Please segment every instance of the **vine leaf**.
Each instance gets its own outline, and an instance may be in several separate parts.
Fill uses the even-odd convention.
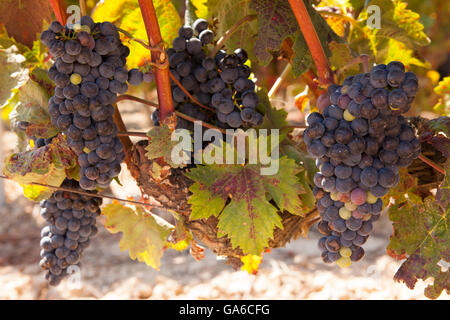
[[[131,259],[146,263],[147,265],[159,270],[160,262],[166,243],[168,237],[174,228],[161,218],[148,212],[142,206],[125,206],[115,201],[105,206],[102,210],[102,214],[106,216],[105,227],[112,233],[122,232],[122,237],[119,244],[121,250],[128,250]]]
[[[240,258],[243,264],[241,268],[242,271],[247,271],[248,274],[251,274],[256,275],[258,271],[260,263],[262,262],[262,255],[255,255],[249,254]]]
[[[36,149],[12,154],[5,159],[3,174],[23,185],[27,185],[33,182],[38,183],[46,184],[54,186],[60,186],[70,171],[77,167],[76,156],[67,144],[66,140],[63,136],[59,135],[54,138],[50,144]],[[35,201],[39,201],[47,198],[52,194],[54,190],[39,186],[32,185],[24,187],[26,196]]]
[[[171,140],[172,132],[166,125],[161,127],[153,127],[147,134],[149,138],[148,146],[144,149],[147,151],[146,155],[149,160],[157,159],[162,157],[167,164],[174,168],[183,167],[187,164],[185,160],[189,160],[183,149],[179,151],[184,153],[174,156],[179,159],[173,159],[172,152],[180,142]],[[192,144],[192,139],[190,136],[189,131],[186,130],[186,134],[185,137],[189,137],[190,140],[189,143]]]
[[[350,67],[346,67],[355,57],[353,56],[350,48],[347,43],[338,43],[333,41],[329,45],[330,51],[331,49],[332,54],[330,58],[330,63],[335,71],[337,72],[338,76],[338,82],[343,82],[344,78],[351,75],[355,75],[360,72],[360,68],[358,64],[356,64]]]
[[[406,168],[401,168],[399,171],[399,177],[400,175],[399,183],[395,187],[391,188],[387,194],[383,198],[383,203],[389,203],[391,198],[393,198],[397,204],[401,203],[405,203],[405,206],[411,207],[412,205],[419,204],[423,202],[418,192],[418,178],[411,175]]]
[[[256,11],[258,20],[258,27],[254,49],[255,54],[261,64],[266,66],[272,59],[272,53],[279,51],[284,40],[290,38],[294,41],[293,48],[293,55],[291,59],[292,69],[294,76],[298,76],[307,71],[311,67],[312,59],[305,40],[299,29],[297,21],[289,5],[288,1],[282,0],[252,0],[250,4],[250,8]],[[305,4],[323,47],[328,57],[331,53],[327,47],[328,40],[340,41],[339,37],[316,11],[307,0]]]
[[[287,128],[281,129],[289,125],[286,119],[288,114],[284,109],[277,109],[273,107],[269,99],[267,89],[260,87],[256,92],[259,98],[259,103],[256,109],[264,114],[263,122],[257,129],[280,129],[279,136],[280,143],[286,136],[291,129]]]
[[[190,220],[208,218],[213,215],[218,217],[218,235],[229,235],[233,248],[240,247],[244,253],[259,255],[268,244],[268,240],[272,238],[275,227],[283,228],[278,210],[286,210],[293,214],[303,215],[304,213],[299,194],[305,192],[297,180],[296,174],[299,170],[294,160],[284,157],[279,159],[279,168],[277,173],[273,175],[262,175],[260,171],[262,166],[258,164],[234,165],[218,165],[200,166],[189,171],[185,175],[196,182],[189,188],[192,194],[188,200],[192,210]],[[270,202],[271,198],[277,207]]]
[[[128,32],[135,38],[140,39],[148,39],[140,10],[138,0],[109,0],[99,3],[94,11],[93,16],[94,21],[109,21],[114,23],[115,25]],[[171,44],[173,40],[178,34],[178,30],[181,25],[181,20],[177,11],[171,0],[153,0],[156,14],[160,28],[163,41],[168,44]],[[127,64],[131,67],[136,67],[144,64],[149,55],[149,51],[141,45],[131,40],[128,46],[133,54],[127,57]],[[123,40],[127,40],[127,37],[123,36]]]
[[[450,77],[445,77],[444,79],[440,81],[438,85],[434,88],[434,92],[440,96],[439,100],[433,108],[435,111],[441,114],[445,115],[450,116]],[[448,136],[448,131],[447,134]]]
[[[39,138],[50,138],[54,136],[58,133],[58,129],[52,126],[50,116],[48,112],[47,103],[49,96],[47,91],[36,82],[30,79],[21,87],[19,89],[18,97],[19,101],[15,106],[9,116],[12,128],[16,131],[21,131],[16,127],[21,120],[29,123],[29,125],[26,129],[27,136],[35,136]]]
[[[351,47],[358,52],[372,52],[377,63],[386,63],[394,60],[401,61],[406,65],[414,65],[427,68],[430,67],[429,63],[422,61],[416,51],[417,46],[424,46],[429,44],[430,40],[423,31],[424,27],[419,20],[420,16],[416,13],[406,8],[407,4],[399,0],[373,0],[369,4],[378,6],[381,10],[381,29],[372,28],[366,24],[370,14],[365,10],[362,10],[358,18],[358,28],[354,28],[351,37]]]
[[[190,230],[186,226],[183,219],[180,215],[175,212],[171,211],[174,216],[176,220],[176,224],[174,229],[167,243],[167,247],[178,251],[182,251],[186,249],[189,245],[193,239],[193,236]]]
[[[318,170],[313,159],[307,155],[305,151],[300,149],[297,145],[294,144],[282,143],[280,151],[282,155],[284,155],[294,160],[301,169],[297,176],[298,181],[306,192],[300,194],[302,204],[304,208],[303,211],[308,211],[312,210],[315,205],[316,200],[309,185],[314,185],[313,179],[315,174]]]
[[[293,36],[298,30],[297,22],[290,8],[288,1],[276,0],[252,0],[250,4],[250,8],[256,11],[258,15],[258,30],[255,45],[255,53],[262,65],[267,65],[272,59],[271,53],[279,50],[283,41],[287,38]]]
[[[8,104],[14,97],[17,92],[18,88],[26,82],[28,78],[28,71],[25,67],[24,63],[27,59],[21,54],[16,46],[13,45],[9,47],[4,49],[0,48],[0,64],[2,67],[0,71],[0,107],[2,108],[8,105]]]
[[[10,36],[14,38],[19,42],[26,45],[31,48],[39,33],[42,31],[44,21],[50,22],[52,19],[53,12],[48,0],[23,0],[19,1],[13,0],[2,0],[0,3],[0,20],[5,26]]]
[[[208,0],[190,0],[189,2],[195,9],[195,14],[197,17],[198,18],[205,18],[205,20],[208,16]]]
[[[249,7],[251,0],[208,0],[207,4],[208,8],[208,15],[210,19],[216,18],[217,22],[217,34],[222,35],[239,21],[249,15],[254,14],[254,10]],[[255,20],[246,23],[235,31],[228,39],[225,44],[228,49],[233,50],[240,48],[245,49],[249,55],[250,60],[254,60],[253,39],[257,33],[257,24]]]
[[[412,290],[419,279],[425,280],[431,277],[435,279],[425,290],[425,294],[428,298],[435,299],[439,296],[444,289],[448,292],[450,291],[450,280],[449,271],[443,271],[439,265],[441,260],[448,263],[450,260],[450,233],[448,229],[448,214],[450,211],[450,207],[443,209],[436,203],[432,197],[425,199],[424,204],[419,204],[410,208],[406,206],[394,205],[389,210],[389,216],[393,223],[393,227],[394,231],[388,247],[388,252],[392,257],[403,258],[406,254],[408,257],[398,270],[394,278],[396,281],[403,282]]]

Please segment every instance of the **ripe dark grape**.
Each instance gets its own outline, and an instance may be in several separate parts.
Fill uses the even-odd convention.
[[[249,79],[252,70],[244,64],[248,58],[247,53],[242,49],[236,49],[234,53],[228,54],[223,50],[219,50],[214,57],[207,55],[209,49],[207,45],[213,41],[214,35],[208,27],[208,22],[203,19],[197,19],[192,26],[184,26],[179,29],[179,36],[174,41],[171,48],[167,51],[169,58],[170,72],[181,84],[184,89],[202,104],[214,108],[215,116],[203,110],[196,104],[192,103],[187,95],[176,83],[172,82],[172,94],[176,109],[196,119],[209,122],[215,122],[221,128],[235,128],[261,125],[264,117],[255,109],[259,102],[258,96],[255,92],[255,83]],[[178,119],[178,128],[187,128],[191,130],[192,124],[183,119]],[[119,91],[119,86],[108,88],[112,91]],[[155,124],[159,126],[159,119]]]
[[[46,220],[47,224],[42,230],[40,245],[43,250],[41,254],[40,267],[46,272],[45,276],[50,285],[58,285],[62,279],[69,275],[68,268],[72,266],[78,266],[82,256],[90,241],[90,239],[97,234],[91,230],[96,230],[96,219],[100,214],[101,199],[87,196],[80,197],[78,194],[65,191],[57,191],[47,200],[41,202],[41,216]],[[81,190],[79,184],[74,180],[66,179],[61,186],[73,190]],[[87,203],[93,204],[93,208],[89,211],[79,210],[85,207]],[[81,236],[85,238],[86,245],[82,245]],[[78,199],[73,202],[68,198]],[[54,205],[54,210],[48,210]],[[91,195],[95,196],[94,191]],[[76,205],[79,209],[75,209]],[[77,218],[73,217],[77,214]]]
[[[321,233],[326,236],[320,239],[319,244],[324,262],[328,263],[335,262],[342,267],[348,266],[351,262],[359,261],[364,255],[364,251],[360,246],[364,244],[373,228],[373,222],[378,219],[383,208],[382,197],[399,182],[399,167],[407,166],[420,154],[420,143],[415,135],[415,131],[400,114],[409,110],[418,88],[417,78],[413,73],[405,72],[403,64],[399,62],[392,62],[387,65],[376,65],[369,73],[359,74],[345,79],[342,86],[330,85],[326,93],[318,99],[318,107],[323,113],[311,113],[306,120],[308,126],[303,134],[303,140],[310,155],[315,158],[319,171],[314,177],[315,186],[313,192],[317,199],[317,208],[321,218],[318,228]]]
[[[51,24],[48,30],[43,32],[41,36],[42,42],[49,47],[50,52],[55,60],[54,64],[49,70],[49,77],[56,85],[55,95],[49,100],[49,110],[51,121],[67,138],[68,144],[78,156],[78,161],[82,168],[88,168],[81,171],[81,179],[79,185],[82,189],[93,190],[98,187],[108,187],[105,179],[101,185],[97,181],[99,177],[98,169],[88,167],[97,164],[101,159],[96,152],[100,153],[105,162],[102,172],[113,178],[119,173],[120,163],[124,158],[123,148],[120,144],[119,140],[115,140],[117,129],[112,118],[114,111],[112,105],[116,100],[116,95],[124,93],[128,90],[127,82],[132,85],[139,85],[143,79],[142,72],[136,69],[129,70],[125,69],[126,58],[130,52],[128,48],[120,42],[120,37],[116,27],[111,22],[94,23],[91,18],[86,16],[81,18],[81,25],[88,27],[81,30],[64,27],[60,28],[56,22]],[[108,149],[102,146],[106,143],[113,143]],[[120,146],[116,148],[114,140]],[[189,28],[185,28],[185,32],[189,32]]]

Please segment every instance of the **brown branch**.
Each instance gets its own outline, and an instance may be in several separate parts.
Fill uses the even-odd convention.
[[[143,104],[159,108],[159,107],[156,103],[140,98],[130,95],[121,95],[117,101],[128,100],[139,102]],[[195,118],[187,115],[178,111],[174,111],[174,112],[178,117],[182,118],[191,122],[199,121],[200,120]],[[201,121],[202,125],[203,126],[210,129],[214,129],[219,131],[225,134],[225,130],[224,130],[213,125],[205,122]],[[130,132],[122,131],[124,132],[119,132],[121,135],[126,136],[141,136],[142,133],[134,132]]]
[[[192,101],[193,102],[203,108],[210,111],[215,111],[213,108],[206,106],[202,104],[189,93],[181,84],[170,71],[169,74],[170,77]]]
[[[290,5],[300,27],[302,33],[305,39],[315,64],[318,72],[319,80],[320,84],[327,86],[334,83],[333,74],[328,63],[328,61],[323,48],[305,5],[303,0],[289,0]]]
[[[226,134],[226,131],[223,129],[217,127],[206,122],[202,121],[199,120],[193,117],[191,117],[178,111],[175,111],[175,114],[180,117],[193,123],[196,121],[200,121],[202,126],[207,127],[205,128],[213,129],[219,131],[224,134]]]
[[[218,41],[216,45],[210,54],[214,57],[217,53],[224,45],[225,43],[234,32],[240,27],[247,22],[249,22],[255,19],[257,15],[248,15],[239,20],[228,30],[225,33]]]
[[[81,13],[82,16],[86,16],[87,14],[87,8],[85,0],[79,0],[79,4]]]
[[[159,105],[156,103],[134,96],[128,94],[125,94],[118,96],[116,102],[119,102],[125,100],[129,100],[142,103],[144,104],[158,108],[159,108]]]
[[[174,109],[170,84],[169,70],[168,66],[164,68],[155,68],[155,80],[157,89],[161,123],[163,123],[173,113]],[[149,42],[152,47],[159,46],[163,49],[162,38],[154,7],[152,0],[139,0],[139,4]],[[164,51],[161,52],[151,51],[151,62],[157,64],[164,64],[168,58]]]
[[[426,157],[422,154],[420,154],[418,158],[433,168],[437,171],[444,175],[445,177],[445,170],[440,166],[428,158]]]
[[[58,21],[63,25],[65,25],[67,20],[67,14],[66,10],[67,10],[66,4],[64,0],[50,0],[50,3],[52,7],[54,13]]]
[[[91,193],[75,189],[58,186],[54,186],[35,182],[30,182],[32,183],[28,183],[28,185],[35,185],[45,187],[52,189],[61,191],[74,193],[86,196],[98,198],[105,198],[118,201],[146,206],[157,207],[161,207],[162,209],[162,206],[150,204],[148,203],[132,200],[127,199],[123,199],[103,194],[95,193]],[[13,179],[6,176],[0,175],[0,178],[3,179],[14,181]]]
[[[119,131],[117,134],[118,137],[128,137],[132,136],[148,138],[147,134],[144,132],[131,132],[125,131],[127,132]]]
[[[125,158],[125,162],[127,165],[128,169],[130,169],[131,161],[131,152],[133,145],[130,138],[127,136],[119,136],[119,138],[124,148]],[[114,122],[116,125],[119,132],[126,132],[127,130],[117,106],[115,103],[114,107],[114,111],[113,118]]]
[[[273,97],[273,96],[280,86],[282,82],[288,75],[292,69],[292,65],[289,63],[288,63],[283,70],[281,75],[280,75],[272,86],[269,92],[268,93],[268,97],[269,99]]]

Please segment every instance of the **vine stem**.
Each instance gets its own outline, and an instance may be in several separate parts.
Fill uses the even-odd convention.
[[[118,97],[117,101],[130,100],[142,103],[143,104],[159,108],[159,105],[155,103],[142,98],[141,98],[126,94],[125,94]],[[186,120],[192,122],[198,121],[198,119],[189,116],[185,114],[175,110],[174,112],[177,116]],[[201,121],[202,125],[203,126],[207,128],[212,129],[219,131],[224,134],[227,133],[222,129],[217,127],[211,124]],[[126,132],[126,130],[119,132],[120,133],[124,136],[132,136],[132,134],[127,134],[132,132]],[[140,137],[142,133],[135,133],[140,135],[136,135]]]
[[[64,0],[49,0],[52,7],[54,13],[58,21],[63,25],[65,25],[67,20],[67,14],[66,10],[67,10],[66,4]]]
[[[105,198],[118,201],[147,206],[163,208],[162,206],[150,204],[148,203],[132,200],[119,198],[116,197],[103,194],[96,193],[96,194],[74,189],[62,187],[60,186],[55,186],[34,182],[28,183],[30,185],[35,185],[45,187],[56,190],[61,191],[74,193],[86,196],[100,198]],[[1,180],[2,179],[14,181],[14,180],[6,176],[0,175]]]
[[[201,107],[205,109],[210,111],[214,111],[215,110],[210,107],[206,106],[202,104],[189,93],[187,89],[184,88],[181,83],[177,80],[173,74],[169,71],[169,76],[181,89],[192,101]]]
[[[127,94],[123,94],[123,95],[118,96],[116,102],[119,102],[125,100],[129,100],[142,103],[148,105],[158,108],[159,108],[159,105],[157,103],[149,101],[145,99],[141,98],[131,95]]]
[[[148,138],[147,134],[144,132],[136,132],[122,131],[118,131],[117,136],[119,137],[123,136],[130,137],[130,136],[141,137]]]
[[[81,13],[82,16],[86,16],[87,14],[87,8],[85,0],[79,0],[79,4]]]
[[[327,86],[334,83],[333,75],[323,48],[321,44],[318,36],[310,17],[303,0],[289,0],[290,5],[299,25],[299,26],[307,44],[318,72],[319,81],[321,85]]]
[[[434,162],[433,161],[426,157],[422,154],[420,154],[418,158],[422,161],[424,162],[445,176],[445,172],[444,169]]]
[[[155,68],[155,80],[157,89],[159,106],[160,106],[160,118],[163,124],[166,118],[171,119],[169,116],[174,112],[174,106],[172,98],[172,94],[170,84],[169,69],[167,66],[164,68]],[[162,38],[154,7],[152,0],[138,0],[149,42],[152,47],[159,45],[163,46]],[[167,56],[164,51],[162,52],[151,51],[151,56],[152,62],[162,64],[167,60]]]
[[[269,99],[273,97],[273,96],[280,86],[283,80],[285,79],[292,69],[292,67],[291,63],[288,63],[282,72],[282,74],[280,75],[272,86],[269,92],[268,93],[268,97]]]
[[[216,45],[212,51],[212,56],[214,57],[217,53],[224,45],[225,43],[235,31],[244,24],[253,20],[256,18],[256,15],[247,15],[239,20],[228,30],[226,32],[218,41]]]
[[[119,138],[124,148],[125,158],[125,162],[127,165],[128,169],[132,168],[131,152],[133,145],[133,144],[129,136],[119,136]],[[114,110],[113,119],[115,124],[116,124],[118,131],[122,132],[126,132],[127,130],[120,113],[118,109],[117,104],[114,104]]]

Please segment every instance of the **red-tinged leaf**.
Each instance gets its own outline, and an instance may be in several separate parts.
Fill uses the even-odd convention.
[[[272,54],[278,52],[281,48],[283,41],[290,37],[294,41],[293,46],[293,55],[291,59],[292,69],[294,76],[298,76],[307,71],[312,63],[312,59],[304,38],[302,34],[299,30],[299,26],[287,0],[252,0],[249,7],[257,12],[257,28],[256,39],[254,47],[254,53],[262,65],[267,65],[272,59]],[[305,4],[326,54],[330,56],[330,52],[327,46],[328,40],[334,40],[339,41],[339,38],[315,9],[306,0]]]
[[[428,126],[432,131],[433,132],[437,134],[440,132],[444,133],[448,138],[450,135],[450,118],[445,116],[442,116],[431,120],[427,122]],[[450,90],[449,93],[450,95]]]
[[[408,173],[408,171],[406,168],[402,168],[398,171],[400,176],[399,183],[395,187],[391,188],[387,194],[383,198],[383,203],[388,204],[391,198],[398,204],[405,202],[407,206],[423,202],[418,193],[418,185],[417,178]]]
[[[48,22],[52,21],[53,12],[48,0],[23,0],[19,1],[15,0],[2,0],[0,3],[0,22],[5,25],[9,35],[19,42],[26,45],[31,48],[38,35],[42,30],[44,21]]]
[[[431,277],[434,278],[433,283],[429,285],[425,291],[425,295],[432,299],[437,298],[441,293],[443,289],[449,292],[449,270],[443,271],[439,265],[441,260],[448,262],[450,261],[450,232],[448,228],[448,215],[450,211],[450,207],[443,209],[431,196],[425,200],[423,204],[418,204],[412,207],[395,205],[389,209],[389,216],[393,223],[394,232],[390,239],[388,250],[390,250],[392,255],[407,255],[408,257],[396,274],[394,280],[403,282],[412,290],[419,279],[425,280]]]
[[[66,172],[74,169],[77,165],[76,156],[67,144],[66,139],[59,134],[50,144],[40,148],[13,154],[6,158],[3,170],[3,174],[17,182],[26,185],[32,183],[40,183],[59,187],[67,176]],[[33,191],[27,194],[32,194],[31,199],[37,201],[44,199],[51,195],[54,190],[38,186],[34,186]]]
[[[19,88],[19,95],[18,97],[20,102],[16,104],[9,116],[12,128],[16,131],[20,131],[17,127],[19,122],[24,121],[30,123],[26,130],[26,134],[29,136],[35,136],[41,138],[50,138],[54,136],[58,133],[58,129],[52,126],[50,116],[48,112],[47,103],[49,96],[47,91],[36,82],[32,80],[28,80],[26,84]]]
[[[37,83],[46,93],[49,97],[53,95],[55,86],[53,82],[49,79],[47,71],[42,69],[38,67],[36,67],[31,71],[29,75],[30,79]]]
[[[192,194],[188,201],[191,205],[192,212],[190,219],[196,219],[207,218],[213,215],[218,217],[218,236],[228,235],[234,248],[239,247],[246,253],[259,255],[268,244],[268,240],[272,238],[275,227],[283,228],[278,210],[286,210],[293,214],[304,215],[305,207],[299,196],[311,191],[305,189],[296,176],[299,172],[299,168],[293,159],[284,157],[279,159],[278,171],[270,176],[261,174],[262,165],[218,165],[200,166],[185,174],[195,182],[190,188]],[[276,207],[269,202],[270,198],[276,203]]]

